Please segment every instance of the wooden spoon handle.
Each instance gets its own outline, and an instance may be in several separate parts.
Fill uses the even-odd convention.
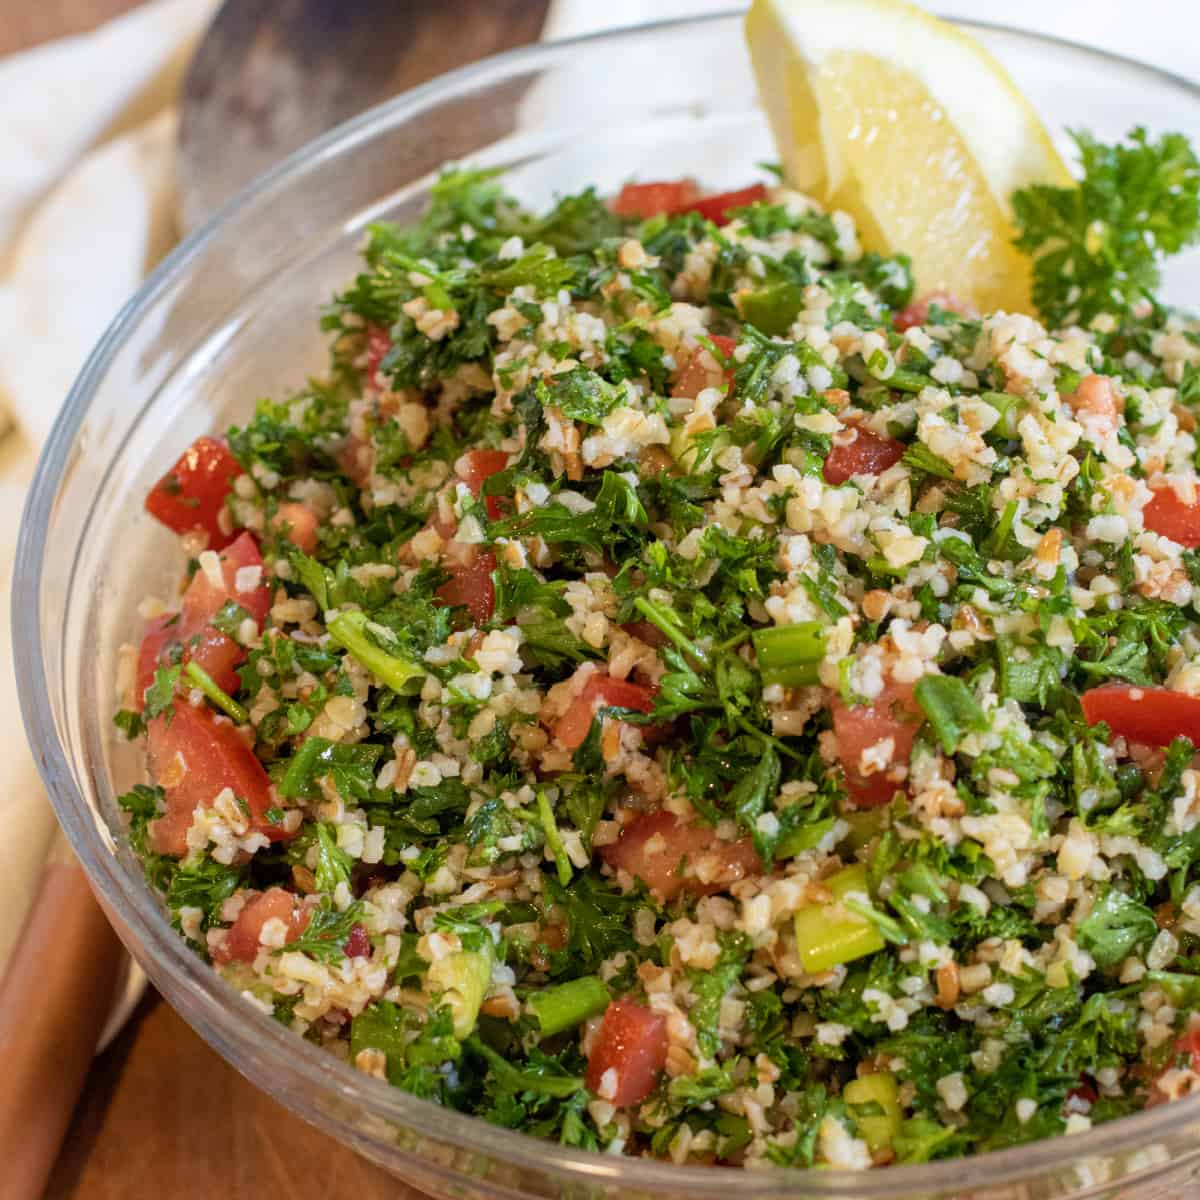
[[[0,1089],[0,1151],[6,1200],[37,1200],[41,1197],[88,1070],[114,995],[122,959],[122,949],[92,893],[83,871],[71,856],[53,852],[36,899],[0,986],[0,1061],[5,1079]]]

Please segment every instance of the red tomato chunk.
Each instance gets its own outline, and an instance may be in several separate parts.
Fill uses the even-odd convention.
[[[450,573],[450,579],[438,588],[436,594],[439,600],[448,607],[465,607],[475,625],[482,626],[491,619],[495,606],[495,592],[492,574],[496,567],[495,555],[490,550],[477,553],[466,563],[447,562],[442,565]]]
[[[610,202],[610,209],[618,215],[629,218],[647,219],[659,215],[672,216],[687,212],[695,212],[719,225],[727,224],[733,210],[766,200],[767,190],[764,184],[756,184],[740,189],[702,196],[693,180],[662,181],[624,185],[620,193]]]
[[[172,468],[154,487],[146,498],[145,507],[150,514],[178,534],[201,532],[207,535],[209,548],[218,550],[229,544],[237,534],[221,529],[220,517],[234,479],[244,472],[222,441],[202,436],[183,454]]]
[[[622,708],[649,714],[653,709],[655,689],[627,681],[612,679],[606,673],[593,675],[565,713],[555,724],[554,735],[563,748],[574,751],[586,740],[596,711],[602,707]]]
[[[245,658],[245,651],[233,640],[213,627],[210,622],[227,602],[232,601],[242,607],[260,629],[271,605],[271,589],[261,576],[263,561],[252,534],[243,533],[220,555],[221,585],[214,583],[203,569],[197,570],[184,595],[180,615],[154,618],[148,622],[138,658],[135,705],[140,712],[144,704],[144,690],[153,683],[156,669],[171,662],[171,647],[183,646],[180,662],[195,661],[225,692],[234,693],[240,683],[235,670]],[[239,573],[244,567],[252,570],[241,580],[249,585],[255,568],[259,569],[258,581],[242,590],[238,587]]]
[[[1181,500],[1173,487],[1168,486],[1155,489],[1151,499],[1143,510],[1143,520],[1148,529],[1189,549],[1200,547],[1200,493],[1194,503],[1188,504]]]
[[[901,332],[909,328],[926,324],[928,320],[930,308],[935,305],[942,310],[973,318],[979,315],[972,306],[958,299],[951,293],[944,291],[935,291],[923,297],[916,299],[894,317],[893,325],[896,330]]]
[[[496,450],[472,450],[461,456],[455,465],[456,473],[467,485],[474,497],[478,498],[487,479],[505,469],[507,465],[508,456],[505,452]],[[496,496],[487,496],[486,501],[487,516],[493,520],[498,519],[501,514],[500,498]]]
[[[611,868],[623,870],[641,881],[665,903],[684,890],[697,896],[723,890],[737,881],[761,870],[762,866],[750,840],[746,837],[733,842],[721,840],[713,828],[700,822],[683,823],[670,812],[660,810],[636,818],[624,827],[617,842],[600,848],[600,855]]]
[[[222,942],[214,948],[212,955],[214,962],[224,965],[234,961],[250,963],[257,957],[263,927],[271,918],[283,921],[287,927],[285,944],[295,941],[304,931],[310,920],[310,910],[294,895],[278,886],[248,898]]]
[[[474,625],[482,626],[492,618],[495,606],[495,591],[492,573],[496,568],[496,557],[491,551],[483,551],[453,541],[457,523],[440,520],[436,513],[430,523],[443,539],[452,543],[447,557],[441,564],[451,577],[439,587],[436,594],[441,603],[451,607],[465,607]],[[475,497],[479,496],[486,480],[506,468],[508,459],[507,453],[495,450],[472,450],[462,455],[455,464],[455,472]],[[502,514],[500,497],[490,496],[485,499],[489,519],[496,519]]]
[[[1095,1104],[1099,1098],[1099,1094],[1092,1082],[1085,1077],[1081,1077],[1080,1082],[1077,1086],[1067,1093],[1066,1100],[1068,1104],[1075,1102],[1090,1106]]]
[[[610,203],[611,211],[622,217],[646,219],[658,215],[674,215],[684,211],[698,198],[696,186],[691,180],[652,182],[626,185]]]
[[[665,1016],[631,1000],[624,998],[612,1001],[605,1011],[588,1062],[584,1080],[588,1089],[618,1107],[626,1107],[640,1103],[653,1092],[665,1066],[668,1049],[667,1024]]]
[[[891,779],[887,770],[864,774],[861,769],[862,752],[888,738],[893,740],[892,765],[907,765],[916,734],[924,716],[914,697],[912,685],[889,682],[871,705],[850,706],[836,696],[832,703],[833,727],[837,739],[839,756],[845,775],[847,792],[859,807],[872,808],[887,805],[901,786]]]
[[[1088,430],[1103,436],[1116,432],[1124,406],[1124,400],[1112,378],[1104,375],[1093,374],[1084,377],[1073,392],[1064,394],[1062,398]]]
[[[271,784],[261,763],[231,722],[206,707],[193,707],[177,696],[170,719],[165,715],[153,719],[148,726],[148,757],[152,777],[166,794],[166,814],[149,824],[149,844],[156,853],[179,856],[187,852],[186,835],[197,807],[211,807],[217,796],[227,787],[246,807],[250,831],[261,833],[273,842],[292,837],[279,823],[272,822],[267,814],[275,805]]]
[[[852,440],[844,443],[835,442],[824,464],[823,475],[827,483],[837,486],[860,474],[878,475],[900,461],[905,451],[905,446],[892,438],[882,437],[863,427],[854,426]]]
[[[1154,1107],[1185,1095],[1195,1094],[1200,1088],[1196,1079],[1188,1080],[1185,1076],[1172,1081],[1172,1074],[1179,1071],[1189,1071],[1200,1077],[1200,1030],[1193,1030],[1177,1041],[1171,1058],[1151,1085],[1147,1097],[1147,1107]],[[1168,1082],[1175,1084],[1168,1090]]]
[[[176,614],[165,614],[147,621],[138,656],[135,683],[134,708],[140,712],[144,707],[144,693],[153,683],[157,669],[167,661],[166,651],[170,646],[178,644],[180,636],[177,630],[179,620]]]
[[[254,586],[239,587],[239,572],[244,568],[252,568],[243,579],[247,584],[254,573],[253,568],[263,568],[263,558],[253,535],[245,531],[220,555],[221,583],[216,583],[203,568],[196,571],[184,595],[182,603],[182,619],[189,629],[201,628],[229,601],[237,602],[260,626],[270,608],[272,594],[261,574]]]
[[[735,339],[721,335],[712,335],[708,339],[725,361],[721,362],[706,345],[700,345],[686,359],[676,375],[671,392],[673,397],[695,398],[704,388],[725,386],[727,395],[732,387],[734,371],[732,356],[736,343]]]
[[[731,211],[765,201],[767,197],[767,190],[764,184],[756,184],[742,189],[720,193],[704,197],[688,205],[688,211],[693,211],[718,225],[724,225],[729,222]]]
[[[1084,715],[1089,724],[1106,723],[1113,734],[1141,744],[1166,747],[1177,737],[1184,737],[1200,745],[1200,698],[1161,687],[1141,687],[1125,684],[1113,683],[1089,690],[1082,695],[1081,702]]]

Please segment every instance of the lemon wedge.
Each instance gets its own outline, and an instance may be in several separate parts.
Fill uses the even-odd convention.
[[[995,58],[968,34],[902,0],[754,0],[746,18],[746,36],[760,92],[789,184],[856,219],[864,246],[885,253],[906,253],[912,258],[918,294],[944,289],[982,310],[1031,311],[1029,261],[1012,247],[1011,193],[1033,183],[1070,184],[1071,176],[1033,108]]]

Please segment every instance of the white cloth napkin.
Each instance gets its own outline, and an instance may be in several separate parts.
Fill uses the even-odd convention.
[[[53,816],[23,736],[17,700],[8,614],[17,523],[38,451],[83,360],[117,310],[174,239],[172,194],[175,97],[190,51],[215,6],[215,0],[157,0],[86,35],[51,43],[0,62],[0,271],[0,513],[0,603],[5,616],[0,628],[0,728],[8,732],[3,748],[5,785],[0,797],[0,975],[23,924],[54,830]]]

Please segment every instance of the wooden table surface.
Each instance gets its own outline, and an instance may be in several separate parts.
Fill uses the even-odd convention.
[[[265,1200],[288,1196],[318,1196],[328,1200],[417,1200],[417,1193],[294,1117],[228,1066],[157,995],[150,995],[118,1039],[95,1063],[46,1194],[49,1200]],[[412,56],[410,86],[463,62],[466,51],[478,56],[537,39],[547,0],[439,0],[422,5],[422,51]],[[7,0],[0,24],[0,56],[63,35],[82,32],[135,6],[138,0]],[[470,21],[469,36],[464,38],[463,21]]]

